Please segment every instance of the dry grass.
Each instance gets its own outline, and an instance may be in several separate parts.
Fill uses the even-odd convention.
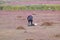
[[[19,26],[15,29],[24,30],[26,29],[22,26]]]
[[[25,39],[28,40],[35,40],[33,39]]]
[[[57,34],[54,36],[60,38],[60,34]]]
[[[22,18],[22,16],[17,16],[17,18]]]
[[[23,19],[21,20],[25,20],[27,19]]]
[[[53,24],[53,22],[44,22],[40,25],[43,26],[52,26]]]
[[[33,13],[32,15],[37,15]]]

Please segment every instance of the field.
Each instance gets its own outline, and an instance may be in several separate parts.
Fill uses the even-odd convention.
[[[58,10],[59,11],[55,10],[17,10],[19,11],[15,10],[14,11],[4,10],[0,10],[0,40],[60,40],[60,11]],[[26,19],[28,15],[29,15],[32,14],[34,18],[34,23],[35,23],[39,24],[35,26],[28,26],[27,23],[27,19]],[[46,26],[46,22],[50,23],[50,25],[47,24]],[[18,27],[19,27],[19,28],[18,29]]]
[[[58,0],[54,1],[56,0],[17,0],[19,1],[15,0],[0,0],[0,40],[60,40],[60,1]],[[27,16],[29,15],[33,15],[33,21],[34,19],[33,23],[37,23],[37,25],[35,26],[28,26],[27,20]]]

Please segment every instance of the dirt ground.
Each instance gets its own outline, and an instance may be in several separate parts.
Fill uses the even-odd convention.
[[[21,11],[0,11],[0,40],[60,40],[60,11],[48,11],[50,10],[47,11],[43,11],[39,10],[35,11],[37,10],[33,11],[24,10],[26,11],[19,10]],[[39,24],[35,26],[28,26],[27,23],[27,19],[26,19],[28,15],[29,15],[32,14],[34,18],[34,23],[35,23]],[[51,22],[52,25],[48,25],[48,26],[43,22],[49,22],[47,23]],[[23,29],[15,29],[18,27],[23,27]],[[46,25],[41,25],[44,23]]]
[[[57,1],[50,0],[52,1],[43,1],[45,0],[41,1],[37,0],[35,1],[20,1],[22,2],[19,1],[6,3],[8,5],[31,5],[36,4],[34,5],[39,4],[60,4],[60,1],[56,0]]]

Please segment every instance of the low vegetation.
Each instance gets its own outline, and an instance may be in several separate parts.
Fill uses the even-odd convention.
[[[25,39],[28,40],[35,40],[33,39]]]
[[[27,5],[23,6],[0,6],[0,10],[60,10],[60,5],[56,4],[58,5],[54,4],[53,4],[46,5],[48,4],[44,5],[39,4],[41,5],[33,5],[25,6]]]
[[[22,26],[19,26],[15,29],[21,30],[25,30],[26,29]]]
[[[54,36],[60,38],[60,34],[57,34]]]
[[[44,22],[40,25],[43,26],[52,26],[54,24],[51,22]]]

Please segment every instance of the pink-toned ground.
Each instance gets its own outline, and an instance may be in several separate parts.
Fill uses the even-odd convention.
[[[19,2],[21,1],[17,1],[15,2],[11,2],[6,5],[28,5],[39,4],[60,4],[60,1],[25,1]]]
[[[23,11],[19,10],[21,11],[0,11],[0,40],[26,40],[30,39],[39,40],[60,40],[60,36],[55,37],[57,36],[54,35],[60,35],[60,11],[48,11],[50,10],[46,11],[43,11],[39,10],[35,11],[31,11],[27,10]],[[27,20],[26,19],[28,15],[31,15],[29,14],[33,14],[34,19],[34,23],[36,23],[39,25],[35,26],[27,26]],[[52,22],[56,23],[51,26],[41,26],[42,23],[47,21],[50,22]],[[15,28],[20,26],[25,28],[25,30],[18,30]]]

